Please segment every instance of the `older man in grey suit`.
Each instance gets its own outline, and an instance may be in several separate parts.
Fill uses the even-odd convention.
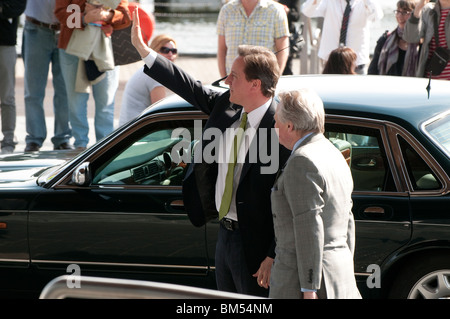
[[[362,298],[356,286],[353,263],[354,241],[355,236],[351,194],[354,186],[350,170],[343,156],[324,136],[324,110],[322,101],[316,93],[308,89],[280,93],[281,102],[277,109],[275,117],[280,143],[287,148],[292,150],[292,154],[276,180],[271,195],[276,242],[276,256],[272,270],[270,285],[270,298]]]

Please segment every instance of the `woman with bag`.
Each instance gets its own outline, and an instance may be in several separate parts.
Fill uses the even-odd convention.
[[[401,0],[397,2],[396,10],[394,12],[397,22],[397,27],[391,32],[386,31],[378,40],[374,52],[373,57],[369,66],[368,74],[381,75],[408,76],[415,76],[419,50],[419,46],[418,43],[408,43],[402,38],[405,25],[415,8],[416,0]]]
[[[79,91],[80,76],[78,72],[83,69],[78,67],[80,62],[84,61],[77,56],[65,52],[76,29],[78,34],[88,26],[97,26],[105,35],[110,36],[114,30],[126,28],[131,24],[131,20],[127,0],[102,0],[56,0],[55,14],[62,25],[58,46],[60,50],[61,67],[66,86],[69,108],[69,118],[75,140],[74,145],[77,149],[85,149],[89,142],[89,125],[87,115],[87,104],[89,97],[89,91]],[[98,141],[114,130],[114,101],[119,82],[118,69],[117,65],[114,69],[105,71],[97,81],[89,87],[92,92],[95,103],[95,134]],[[87,75],[91,72],[96,70],[88,65],[85,70]],[[115,7],[110,7],[112,3]]]
[[[436,79],[450,80],[450,64],[448,58],[448,50],[450,43],[450,0],[436,0],[436,3],[429,3],[431,0],[419,0],[410,18],[406,24],[403,39],[408,42],[418,42],[423,37],[423,42],[417,67],[416,76],[421,77],[429,77]],[[442,65],[441,69],[438,64]]]

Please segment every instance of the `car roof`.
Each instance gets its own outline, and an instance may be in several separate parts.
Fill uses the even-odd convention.
[[[383,120],[390,120],[396,122],[408,122],[417,128],[425,121],[438,115],[450,109],[450,81],[440,80],[431,80],[431,88],[428,95],[427,88],[429,80],[424,78],[370,75],[316,75],[281,76],[277,87],[277,92],[302,88],[310,88],[316,91],[323,100],[327,114],[355,115]],[[164,111],[179,111],[193,108],[176,95],[172,95],[161,102],[152,106],[146,112],[157,113]],[[225,87],[217,87],[216,90],[225,90]]]
[[[280,79],[279,87],[283,90],[295,89],[301,87],[313,88],[320,96],[324,102],[326,113],[366,116],[380,119],[403,119],[417,127],[423,121],[450,109],[450,81],[436,80],[431,80],[431,87],[429,97],[427,91],[428,79],[422,78],[369,75],[365,76],[357,75],[313,75],[309,76],[299,76]]]

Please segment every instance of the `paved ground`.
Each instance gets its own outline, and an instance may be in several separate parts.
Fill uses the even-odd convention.
[[[205,84],[211,83],[220,77],[218,72],[217,61],[215,57],[186,57],[180,56],[176,63],[196,79],[201,81]],[[22,59],[18,58],[16,65],[16,107],[17,111],[16,134],[18,142],[16,146],[15,152],[22,152],[25,147],[25,138],[26,134],[25,121],[24,90],[24,67]],[[44,104],[46,114],[47,132],[47,137],[41,150],[51,150],[53,146],[50,140],[54,131],[53,104],[52,105],[53,93],[53,86],[51,80],[51,72],[49,76]],[[123,91],[127,82],[131,75],[143,65],[142,61],[128,65],[121,66],[120,75],[120,82],[118,91],[116,95],[115,114],[115,121],[117,127]],[[93,119],[94,109],[95,108],[93,99],[91,96],[88,103],[88,114],[90,126],[90,131],[89,135],[90,141],[89,145],[95,144],[95,140]],[[299,61],[295,61],[294,70],[299,68]]]

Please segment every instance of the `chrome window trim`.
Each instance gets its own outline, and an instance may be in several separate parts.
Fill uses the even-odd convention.
[[[396,184],[401,183],[401,188],[397,188],[399,194],[403,193],[407,195],[416,197],[423,196],[441,196],[450,193],[449,177],[440,165],[421,143],[405,129],[401,126],[391,121],[371,119],[367,118],[341,115],[327,115],[326,117],[332,119],[332,123],[349,125],[362,126],[358,123],[370,124],[366,127],[377,128],[385,127],[381,131],[383,142],[386,143],[385,148],[387,158],[392,170],[393,177]],[[438,178],[442,186],[440,190],[414,190],[405,164],[398,140],[398,135],[402,136],[419,154]],[[371,192],[379,195],[381,194],[386,195],[390,192]],[[364,191],[355,191],[354,194],[368,194]],[[334,119],[339,120],[334,122]]]
[[[65,210],[63,211],[51,211],[51,215],[58,214],[82,214],[109,215],[124,215],[128,216],[133,215],[156,216],[162,216],[164,217],[168,215],[173,216],[181,216],[186,217],[186,221],[188,219],[187,215],[184,213],[158,213],[136,212],[131,212],[121,211],[123,212],[117,211],[112,212],[90,211],[75,211]],[[33,210],[32,213],[35,214],[42,214],[49,213],[49,211],[44,211],[40,210],[38,211]]]
[[[163,113],[158,113],[143,117],[137,120],[137,122],[131,127],[120,132],[121,140],[114,139],[114,145],[112,145],[112,139],[108,141],[104,144],[99,146],[95,154],[86,157],[82,160],[91,162],[93,161],[116,144],[124,140],[129,135],[135,132],[143,127],[152,123],[161,121],[188,120],[202,120],[207,119],[207,115],[200,111],[196,110],[184,111],[178,112],[174,111]],[[56,180],[52,182],[52,186],[49,188],[56,189],[91,189],[94,187],[80,187],[67,184],[70,180],[74,167],[73,167]],[[154,188],[159,189],[169,189],[166,187],[160,187],[154,184]],[[182,188],[180,186],[170,186],[176,189]],[[149,189],[150,185],[146,187],[141,189]],[[123,185],[116,185],[123,187]],[[81,162],[76,165],[77,167]]]
[[[373,275],[373,273],[367,273],[355,272],[355,276],[368,277],[371,275]]]
[[[422,145],[411,134],[398,124],[389,121],[344,115],[326,114],[327,123],[349,125],[379,129],[385,148],[387,160],[390,166],[397,192],[388,191],[390,192],[355,191],[354,194],[366,194],[371,193],[375,194],[407,196],[410,194],[413,196],[441,196],[450,192],[448,181],[448,176],[442,168]],[[443,186],[440,190],[414,190],[401,153],[397,137],[399,135],[406,139],[425,160],[427,164],[433,171]],[[131,128],[120,133],[123,139],[119,140],[115,139],[116,143],[126,138],[127,135],[153,122],[169,120],[184,120],[197,119],[202,120],[207,119],[207,115],[200,111],[196,110],[188,110],[190,111],[159,113],[150,115],[142,118]],[[112,186],[94,188],[100,189],[147,189],[181,190],[182,186],[136,185],[130,185],[125,187],[122,185]],[[74,185],[68,185],[67,182],[71,175],[72,168],[52,184],[51,188],[60,189],[74,189]],[[104,152],[97,152],[96,156],[88,157],[84,160],[93,161]],[[422,127],[428,123],[449,113],[450,111],[438,116],[423,123]],[[113,146],[109,140],[106,144],[100,146],[101,149],[108,149]],[[78,189],[93,189],[94,187],[75,187]]]
[[[394,225],[395,224],[408,226],[409,228],[410,224],[409,222],[401,221],[397,221],[379,220],[368,220],[358,219],[354,221],[356,222],[355,223],[375,224],[390,224]]]
[[[396,157],[399,164],[399,168],[401,171],[404,179],[407,183],[407,190],[411,196],[440,196],[448,194],[450,191],[449,186],[449,178],[444,170],[440,165],[422,144],[404,128],[394,123],[390,123],[389,126],[391,142],[392,152],[397,155]],[[442,186],[441,189],[435,190],[415,190],[406,167],[400,145],[397,137],[400,136],[408,142],[426,163],[439,180]]]
[[[15,259],[7,258],[0,258],[0,263],[8,263],[6,262],[15,263],[30,263],[30,260],[28,259],[19,259],[13,258]]]
[[[83,265],[96,266],[96,265],[100,266],[123,267],[132,267],[151,268],[174,269],[197,270],[206,271],[210,270],[210,267],[206,265],[204,266],[179,265],[156,264],[134,263],[123,263],[101,262],[91,262],[72,260],[62,261],[64,260],[53,260],[35,259],[31,259],[31,263],[35,265],[40,264],[59,264],[57,265],[65,264],[69,265],[70,264]]]
[[[368,191],[358,190],[354,190],[353,193],[355,195],[362,195],[366,196],[368,195],[379,196],[383,196],[402,197],[409,197],[409,192],[403,191],[399,192],[387,191]]]
[[[374,119],[342,115],[326,115],[326,118],[334,124],[353,125],[351,126],[366,127],[380,130],[381,137],[383,141],[386,157],[391,170],[392,177],[393,177],[397,192],[387,191],[354,191],[354,194],[363,194],[367,195],[372,193],[378,195],[382,194],[383,195],[395,194],[396,195],[407,196],[407,194],[401,178],[398,171],[397,165],[395,165],[395,160],[391,151],[390,144],[389,135],[386,127],[390,122]],[[364,122],[364,126],[360,125]]]

